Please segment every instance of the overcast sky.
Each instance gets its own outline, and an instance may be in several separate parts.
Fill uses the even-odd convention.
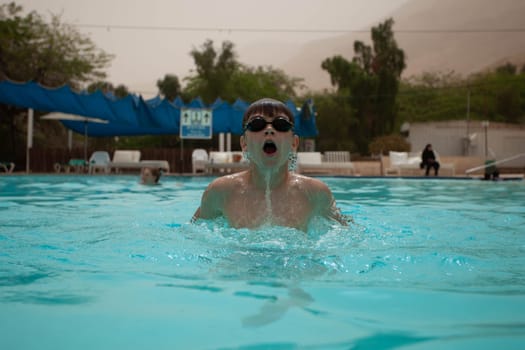
[[[180,80],[189,75],[194,65],[189,53],[194,48],[200,48],[206,39],[212,39],[217,49],[224,40],[233,41],[240,62],[253,66],[260,65],[271,65],[276,66],[285,61],[305,43],[309,41],[341,34],[327,30],[357,30],[370,28],[408,0],[194,0],[17,0],[16,3],[22,5],[25,11],[34,10],[47,18],[50,13],[62,15],[62,22],[77,25],[80,32],[89,35],[98,47],[116,56],[108,70],[108,80],[116,85],[124,83],[131,91],[150,97],[157,93],[156,81],[168,73],[176,74]],[[245,30],[255,29],[260,31]]]

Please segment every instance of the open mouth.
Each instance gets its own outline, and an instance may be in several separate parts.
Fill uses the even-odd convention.
[[[273,141],[269,141],[269,140],[264,143],[263,148],[264,153],[268,154],[269,155],[274,154],[276,151],[277,153],[277,147]]]

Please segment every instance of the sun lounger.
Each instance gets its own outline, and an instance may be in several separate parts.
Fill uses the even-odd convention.
[[[325,169],[322,165],[322,154],[319,152],[297,152],[297,172],[302,173],[318,172]]]
[[[54,168],[55,172],[59,173],[61,172],[70,173],[72,170],[76,173],[84,173],[86,165],[87,165],[85,161],[82,159],[70,159],[68,163],[62,164],[64,163],[56,163],[54,164]]]
[[[89,168],[88,173],[91,174],[95,173],[97,170],[101,170],[105,173],[109,173],[110,169],[109,164],[111,160],[110,159],[109,153],[104,151],[95,151],[91,156],[89,160]]]
[[[7,173],[12,173],[15,167],[15,163],[11,162],[0,162],[0,168],[4,170]]]
[[[420,176],[425,172],[420,168],[421,156],[416,153],[410,154],[407,152],[400,152],[390,151],[388,158],[382,156],[381,161],[383,165],[384,175],[390,175],[405,176],[409,175],[416,176]],[[440,164],[440,168],[439,172],[445,172],[451,176],[455,176],[455,167],[454,163],[442,163],[437,152],[433,151],[436,154],[437,160]]]
[[[221,152],[215,151],[209,153],[209,160],[205,167],[208,172],[212,172],[215,170],[222,172],[235,172],[247,169],[249,165],[249,162],[245,160],[242,160],[242,152]]]
[[[166,173],[170,173],[170,169],[169,162],[165,160],[144,160],[140,161],[141,168],[147,167],[150,168],[156,168],[160,169]]]
[[[206,164],[207,164],[209,160],[207,151],[204,149],[194,149],[192,153],[192,173],[195,174],[199,171],[206,172]]]
[[[325,167],[332,169],[332,172],[336,174],[355,174],[355,169],[352,163],[351,164],[351,159],[350,152],[346,151],[326,151],[323,155],[323,163]]]
[[[408,152],[403,152],[389,151],[388,164],[385,163],[384,171],[385,175],[394,175],[401,176],[402,170],[408,172],[411,170],[420,170],[419,165],[421,161],[421,158],[417,156],[411,156],[410,158]]]
[[[348,152],[328,151],[324,156],[319,152],[297,152],[297,171],[300,173],[325,174],[354,174],[355,170],[353,165],[350,161],[350,153]]]
[[[165,160],[140,160],[141,152],[137,150],[116,150],[113,155],[113,160],[108,163],[108,167],[118,172],[122,169],[141,169],[145,167],[155,168],[159,168],[169,173],[169,163]]]

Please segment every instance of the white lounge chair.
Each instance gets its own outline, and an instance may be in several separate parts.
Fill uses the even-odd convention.
[[[351,162],[351,159],[350,152],[346,151],[325,151],[323,155],[323,161],[333,163],[347,163]]]
[[[89,167],[88,171],[90,175],[96,172],[97,170],[101,170],[105,173],[109,173],[110,169],[109,164],[111,161],[109,153],[105,151],[95,151],[91,156],[89,160]]]
[[[297,172],[302,173],[314,172],[315,173],[325,170],[322,164],[322,154],[319,152],[297,152]]]
[[[221,172],[231,172],[240,171],[248,168],[249,162],[245,160],[242,160],[242,152],[230,152],[226,151],[224,152],[214,151],[209,153],[209,161],[205,166],[208,172],[213,172],[213,170],[218,170]]]
[[[53,167],[54,167],[55,172],[59,173],[63,171],[66,173],[74,172],[77,173],[84,173],[88,164],[86,162],[84,159],[72,158],[66,163],[55,163]]]
[[[384,169],[385,175],[396,175],[401,176],[403,170],[406,172],[411,170],[415,171],[419,169],[419,165],[421,161],[420,157],[415,155],[409,157],[408,152],[389,151],[389,164]]]
[[[325,157],[319,152],[297,152],[297,172],[302,173],[329,174],[354,174],[355,169],[353,165],[350,161],[350,153],[348,152],[330,151],[325,153]]]
[[[169,172],[170,169],[168,161],[164,160],[140,160],[141,152],[137,150],[116,150],[113,155],[113,160],[108,164],[111,169],[114,168],[117,172],[121,169],[141,169],[145,167],[155,168],[159,168],[167,172]]]
[[[389,164],[384,157],[381,158],[384,169],[384,175],[394,175],[401,176],[406,175],[421,176],[425,172],[420,168],[421,158],[420,154],[416,153],[401,152],[389,151]],[[444,170],[448,172],[451,176],[455,176],[455,167],[454,163],[443,163],[440,158],[438,153],[434,151],[437,160],[440,164],[440,172]]]
[[[0,168],[4,170],[7,173],[12,173],[15,167],[15,163],[11,162],[0,162]]]
[[[351,157],[350,152],[346,151],[326,151],[323,155],[323,163],[327,168],[331,168],[334,173],[351,174],[355,174],[355,169],[351,161]]]
[[[119,172],[121,169],[128,168],[143,168],[140,164],[140,160],[141,152],[137,150],[114,150],[113,158],[109,165],[111,169],[115,169],[115,172]]]
[[[206,164],[207,164],[209,160],[207,151],[203,149],[194,149],[192,153],[192,170],[193,174],[195,174],[199,171],[206,172]]]

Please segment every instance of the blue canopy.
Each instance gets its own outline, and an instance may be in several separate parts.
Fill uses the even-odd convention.
[[[232,118],[233,125],[232,128],[232,133],[236,134],[240,134],[239,135],[243,133],[243,126],[242,122],[244,114],[246,110],[249,106],[249,104],[243,100],[239,98],[234,102],[232,106],[233,112],[231,119]]]
[[[238,98],[232,105],[218,98],[211,106],[206,106],[200,98],[196,98],[186,105],[179,96],[171,102],[158,96],[151,99],[145,100],[140,96],[131,94],[119,99],[112,95],[107,95],[99,91],[93,93],[75,92],[67,85],[57,88],[48,88],[34,82],[20,83],[5,80],[0,82],[0,103],[49,112],[60,112],[107,120],[109,124],[89,124],[88,136],[158,135],[163,134],[179,134],[181,108],[210,108],[213,113],[213,123],[212,127],[214,133],[225,133],[242,134],[242,117],[249,104]],[[304,104],[302,109],[298,110],[292,100],[285,103],[295,115],[296,123],[294,130],[299,136],[308,137],[316,136],[318,132],[315,123],[315,112],[313,108],[313,104],[310,99]],[[84,133],[84,122],[78,121],[62,120],[63,124],[68,128],[78,133]]]
[[[318,135],[318,131],[316,125],[316,117],[315,119],[316,112],[314,104],[312,99],[308,99],[308,100],[304,102],[302,106],[298,115],[296,115],[296,122],[298,130],[302,133],[298,136],[309,137],[314,137]]]

